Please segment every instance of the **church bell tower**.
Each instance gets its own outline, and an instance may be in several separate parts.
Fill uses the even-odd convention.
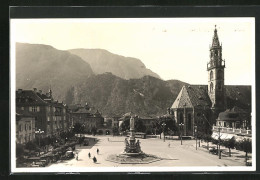
[[[224,110],[225,110],[225,93],[224,80],[224,76],[225,60],[222,59],[222,44],[220,44],[217,32],[216,25],[215,26],[215,27],[213,39],[212,44],[210,47],[210,60],[207,65],[208,77],[208,94],[212,103],[212,107],[210,108],[214,111],[212,112],[218,113]]]

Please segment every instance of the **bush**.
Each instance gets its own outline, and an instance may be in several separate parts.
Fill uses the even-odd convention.
[[[30,151],[38,149],[37,148],[37,146],[35,142],[29,141],[31,142],[26,143],[25,148]]]

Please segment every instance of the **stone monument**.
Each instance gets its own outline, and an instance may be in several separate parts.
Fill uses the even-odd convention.
[[[119,154],[114,154],[108,155],[107,159],[105,160],[109,161],[122,164],[146,164],[161,160],[162,159],[158,157],[153,155],[143,153],[141,150],[140,143],[138,139],[136,142],[135,135],[135,130],[134,126],[135,122],[135,118],[132,116],[131,115],[130,122],[130,136],[127,138],[125,138],[125,145],[124,152]]]
[[[134,128],[135,122],[135,118],[132,116],[131,115],[130,122],[130,134],[129,138],[125,138],[125,148],[123,154],[130,155],[138,155],[144,153],[141,150],[140,143],[138,139],[136,142],[135,135],[135,126]]]

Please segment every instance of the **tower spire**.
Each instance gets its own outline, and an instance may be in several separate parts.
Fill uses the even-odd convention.
[[[220,45],[218,36],[217,31],[216,25],[215,24],[214,37],[213,35],[212,47],[219,47]]]
[[[50,83],[49,94],[52,99],[52,92],[51,85]]]

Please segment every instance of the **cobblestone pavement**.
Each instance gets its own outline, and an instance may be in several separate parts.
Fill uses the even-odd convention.
[[[155,155],[162,158],[162,160],[148,164],[142,164],[141,166],[150,166],[159,167],[163,166],[167,167],[200,166],[245,166],[245,161],[244,157],[245,153],[236,150],[232,150],[232,157],[228,157],[228,154],[223,153],[222,159],[219,159],[217,155],[210,154],[205,147],[207,143],[202,143],[198,150],[195,149],[195,140],[183,140],[183,145],[181,145],[180,140],[166,140],[164,143],[163,139],[140,139],[141,144],[141,148],[144,153],[151,154]],[[118,154],[123,152],[124,146],[124,141],[125,137],[101,136],[95,136],[96,141],[91,141],[89,146],[76,146],[76,151],[78,154],[78,161],[76,158],[69,160],[55,163],[46,168],[61,167],[110,167],[139,166],[141,165],[135,164],[131,165],[127,164],[119,164],[112,162],[106,160],[107,156],[111,154]],[[94,163],[92,159],[95,156],[97,159],[97,163]],[[87,157],[89,152],[91,154],[91,158]],[[97,154],[97,147],[99,150],[99,154]],[[167,146],[170,142],[170,147]]]

